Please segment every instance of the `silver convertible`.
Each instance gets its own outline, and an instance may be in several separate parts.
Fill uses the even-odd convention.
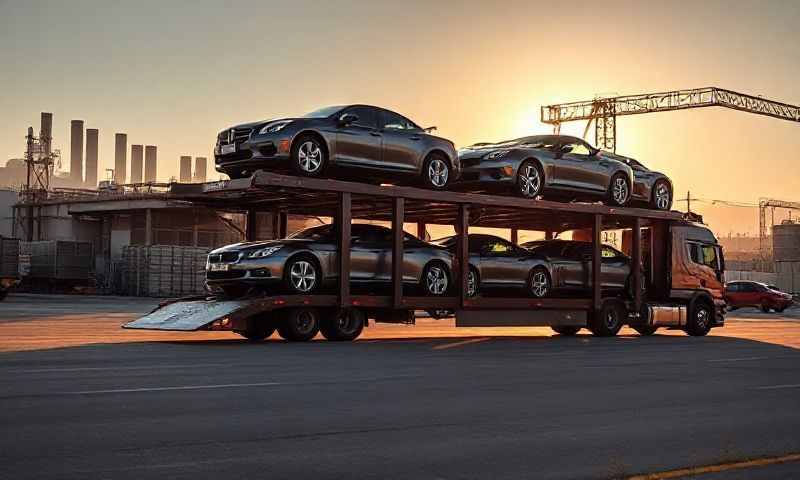
[[[460,189],[510,191],[527,198],[545,197],[549,198],[564,197],[571,199],[602,199],[611,206],[646,205],[653,209],[666,210],[671,209],[673,193],[671,181],[663,174],[649,170],[636,160],[597,149],[581,139],[569,136],[553,135],[537,135],[496,143],[481,143],[459,150],[459,158],[462,170]]]

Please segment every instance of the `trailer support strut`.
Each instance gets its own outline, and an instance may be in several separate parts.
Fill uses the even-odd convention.
[[[632,232],[632,263],[631,267],[632,271],[632,283],[634,306],[634,314],[638,315],[641,310],[642,301],[641,276],[641,255],[641,218],[635,217]]]
[[[601,268],[601,242],[602,218],[602,214],[595,214],[593,218],[592,235],[592,294],[592,306],[594,311],[597,312],[601,309],[602,299]]]
[[[393,199],[392,233],[393,237],[392,248],[392,272],[393,308],[401,308],[403,303],[403,279],[404,247],[403,243],[404,239],[404,232],[403,228],[404,220],[404,198],[398,197]]]
[[[339,274],[339,301],[341,306],[349,306],[350,302],[350,282],[351,250],[350,246],[351,240],[351,208],[352,200],[351,193],[347,192],[342,192],[340,198],[336,220],[337,226],[338,240]]]

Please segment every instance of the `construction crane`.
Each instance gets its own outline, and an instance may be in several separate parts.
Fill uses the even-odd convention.
[[[759,247],[762,255],[766,256],[770,248],[767,242],[768,233],[767,222],[767,208],[771,209],[771,217],[770,226],[775,224],[774,216],[776,208],[791,210],[796,210],[800,211],[800,202],[795,202],[772,199],[761,198],[759,202]]]
[[[763,115],[794,122],[800,122],[800,106],[792,105],[715,87],[708,87],[656,93],[596,98],[593,100],[541,106],[541,122],[554,125],[554,133],[559,134],[561,123],[573,121],[588,120],[583,138],[586,137],[593,121],[595,122],[595,142],[598,147],[615,152],[617,136],[616,118],[620,116],[717,106]]]

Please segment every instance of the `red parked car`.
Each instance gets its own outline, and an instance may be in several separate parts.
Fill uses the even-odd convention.
[[[792,295],[782,292],[775,287],[763,283],[751,281],[733,281],[726,284],[725,299],[729,309],[733,310],[740,307],[755,307],[759,308],[766,313],[772,309],[778,312],[782,312],[793,303],[793,299]]]

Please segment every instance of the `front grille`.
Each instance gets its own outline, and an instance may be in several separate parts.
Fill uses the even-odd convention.
[[[253,154],[251,150],[247,149],[245,150],[240,150],[234,153],[224,155],[219,155],[215,156],[217,164],[224,164],[229,162],[233,162],[243,160],[248,160],[252,158]]]
[[[223,131],[218,134],[218,142],[220,145],[224,145],[232,143],[241,143],[249,139],[250,134],[254,130],[251,128],[234,128]]]
[[[243,277],[247,272],[244,270],[230,270],[228,271],[208,271],[206,277],[209,280],[220,280],[235,279]]]
[[[239,252],[224,252],[222,253],[209,255],[208,260],[209,258],[209,263],[230,263],[238,261],[239,257]]]
[[[471,159],[461,159],[460,162],[462,168],[467,168],[477,166],[480,164],[481,160],[480,158],[473,158]]]

